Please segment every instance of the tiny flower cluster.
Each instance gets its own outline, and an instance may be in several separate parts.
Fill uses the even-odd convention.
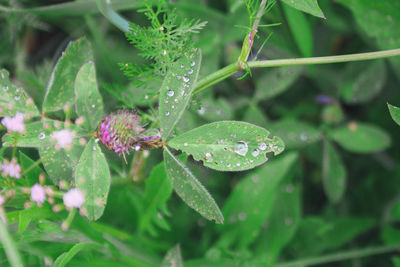
[[[11,117],[7,116],[3,118],[1,122],[7,129],[7,131],[18,132],[23,133],[25,132],[24,115],[25,114],[19,113],[15,113],[17,114],[13,117]]]
[[[63,130],[53,132],[51,135],[51,139],[56,141],[56,149],[64,148],[65,149],[69,149],[72,143],[75,136],[75,132],[67,129],[63,129]]]
[[[4,162],[2,165],[0,162],[0,168],[3,178],[10,177],[18,179],[21,177],[21,167],[17,162],[15,159],[12,159],[10,163],[8,160],[4,160]]]

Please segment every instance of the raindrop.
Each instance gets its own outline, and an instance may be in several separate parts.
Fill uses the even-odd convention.
[[[241,165],[239,162],[235,165],[238,167],[242,166]]]
[[[167,104],[169,102],[168,99],[164,99],[164,103]]]
[[[247,143],[243,141],[240,141],[236,143],[234,147],[234,151],[237,155],[238,154],[242,156],[245,156],[247,154],[248,150],[248,145]]]
[[[218,144],[222,144],[223,142],[222,138],[221,140],[220,138],[218,141]]]
[[[45,138],[45,133],[43,132],[41,132],[38,137],[41,141],[42,140]]]
[[[187,141],[186,143],[185,141],[184,146],[187,147],[188,145]]]
[[[196,65],[196,62],[194,61],[192,61],[191,64],[192,67]]]
[[[183,79],[184,82],[186,83],[190,81],[190,79],[188,77],[184,76]]]
[[[179,66],[182,68],[186,67],[182,64]]]
[[[4,91],[8,91],[9,87],[8,86],[4,86],[3,89]]]
[[[166,55],[167,53],[167,51],[165,49],[163,52],[163,55]]]
[[[178,99],[176,97],[174,100],[175,103],[178,103]]]
[[[212,162],[213,161],[213,157],[212,153],[208,152],[205,154],[205,158],[206,162]]]
[[[169,110],[168,112],[167,110],[165,113],[165,116],[169,116],[170,114]]]
[[[136,150],[134,151],[139,151],[141,148],[142,147],[138,144],[136,144],[134,149]]]
[[[94,108],[95,108],[95,105],[93,103],[91,107]]]
[[[252,152],[252,156],[257,157],[260,153],[261,152],[257,149],[254,149]]]
[[[147,95],[146,94],[144,98],[147,100],[149,99],[149,96]]]
[[[96,146],[93,146],[93,150],[95,151],[97,149]]]
[[[192,74],[194,72],[193,69],[190,69],[188,72],[188,74]]]
[[[14,95],[14,98],[16,101],[20,100],[20,96],[16,95],[15,97]]]
[[[172,90],[168,90],[167,92],[167,96],[172,97],[174,95],[174,91]]]
[[[259,145],[259,149],[263,151],[267,149],[267,144],[265,143],[260,143]]]
[[[203,106],[197,111],[199,115],[204,115],[206,111],[206,110]]]
[[[176,77],[179,81],[182,77],[180,75],[177,75]]]
[[[231,168],[231,164],[227,164],[227,168]]]

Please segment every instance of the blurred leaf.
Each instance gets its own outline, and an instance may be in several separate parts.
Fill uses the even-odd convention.
[[[202,216],[209,220],[215,220],[216,223],[223,224],[224,218],[218,206],[212,197],[200,182],[196,178],[188,168],[178,159],[171,152],[168,148],[164,148],[164,159],[167,176],[171,182],[172,186],[176,192],[188,206],[199,212]]]
[[[45,173],[39,165],[36,165],[35,161],[34,161],[26,155],[23,152],[19,151],[19,162],[20,164],[26,179],[26,185],[32,186],[34,184],[39,182],[39,177],[42,173],[44,175]],[[28,172],[26,171],[29,170]]]
[[[242,120],[246,122],[251,123],[257,125],[261,127],[266,127],[267,123],[268,125],[268,120],[266,116],[262,110],[256,105],[250,104],[244,113]]]
[[[190,101],[198,76],[201,64],[201,51],[198,49],[193,51],[193,53],[189,55],[185,54],[172,66],[170,68],[164,79],[164,81],[160,90],[159,103],[159,117],[161,129],[160,129],[162,137],[165,141],[169,137],[185,111]]]
[[[296,252],[296,255],[306,256],[317,255],[324,251],[337,249],[348,243],[359,235],[375,226],[377,222],[373,219],[352,217],[334,218],[325,219],[320,217],[308,217],[301,220],[298,229],[294,238],[290,244],[291,251]]]
[[[43,104],[43,112],[51,112],[61,110],[68,104],[71,108],[74,103],[75,98],[74,89],[74,84],[77,73],[83,64],[93,59],[90,43],[86,38],[82,38],[75,41],[70,42],[55,66],[52,73],[48,84],[46,90],[45,98]]]
[[[84,124],[88,130],[95,130],[97,127],[99,122],[102,118],[103,114],[103,104],[101,96],[99,92],[96,78],[95,67],[93,62],[88,62],[83,65],[80,69],[76,77],[75,84],[74,89],[75,87],[76,110],[77,114],[85,119]]]
[[[357,122],[351,122],[344,126],[338,128],[333,131],[332,134],[333,139],[341,145],[345,149],[352,152],[361,153],[371,153],[381,151],[389,147],[391,143],[390,137],[387,133],[377,126],[369,124]]]
[[[311,57],[313,54],[313,37],[311,25],[309,23],[306,16],[303,13],[283,4],[283,10],[286,16],[287,21],[291,31],[294,39],[303,57]]]
[[[281,137],[285,144],[287,149],[295,149],[304,147],[314,143],[321,139],[321,132],[316,128],[312,125],[302,121],[291,119],[284,119],[277,122],[270,124],[269,128],[273,134]]]
[[[334,203],[338,203],[341,199],[345,191],[346,186],[346,182],[347,176],[345,167],[338,153],[333,146],[329,141],[324,141],[323,160],[323,182],[324,190],[330,202]]]
[[[399,108],[388,103],[387,104],[388,108],[391,116],[394,121],[399,125],[400,125],[400,108]]]
[[[92,138],[87,145],[80,158],[75,171],[75,181],[76,185],[85,195],[85,201],[81,209],[85,209],[88,219],[92,221],[101,217],[107,202],[107,198],[110,186],[110,172],[107,161],[98,144]]]
[[[256,79],[256,91],[253,99],[258,102],[272,98],[282,93],[290,88],[293,83],[297,80],[302,73],[304,69],[303,67],[295,66],[289,67],[282,67],[274,68],[270,70],[264,70],[262,76]]]
[[[386,244],[391,244],[396,245],[394,244],[399,244],[400,236],[400,230],[399,230],[394,227],[390,225],[385,225],[387,226],[384,226],[381,232],[381,238],[384,242]]]
[[[13,239],[7,229],[6,224],[2,221],[4,220],[0,219],[0,240],[3,245],[3,247],[7,256],[10,266],[15,267],[19,267],[24,266],[24,265],[20,256],[16,245]]]
[[[240,248],[248,246],[257,236],[264,222],[270,214],[273,208],[278,186],[285,177],[292,166],[297,159],[297,154],[293,153],[286,153],[278,158],[273,160],[268,164],[254,170],[245,176],[236,186],[233,191],[229,196],[223,208],[223,215],[227,218],[227,222],[223,227],[224,236],[230,236],[231,242]]]
[[[54,213],[50,208],[46,206],[42,207],[33,207],[28,209],[22,210],[18,212],[18,232],[19,234],[23,233],[32,221],[37,221],[35,220],[42,219],[53,218],[55,214]]]
[[[400,257],[392,257],[392,262],[394,267],[400,267]]]
[[[207,124],[191,130],[171,140],[168,144],[171,147],[193,156],[194,160],[203,161],[204,165],[210,168],[223,171],[238,171],[250,169],[262,164],[268,160],[265,153],[272,152],[276,155],[280,154],[284,149],[284,145],[281,139],[276,136],[269,138],[269,132],[262,128],[245,122],[233,121],[221,121]]]
[[[363,103],[368,101],[376,97],[383,88],[385,84],[386,78],[386,68],[385,64],[383,60],[380,60],[367,63],[364,62],[360,63],[354,63],[348,64],[348,67],[345,71],[340,83],[341,84],[340,91],[343,99],[348,103]]]
[[[177,245],[170,249],[167,253],[161,265],[163,267],[184,267],[179,244],[177,244]]]
[[[172,186],[166,175],[164,164],[165,163],[161,162],[153,168],[149,176],[144,183],[146,183],[143,208],[139,222],[139,231],[145,231],[153,221],[158,221],[163,220],[164,224],[168,225],[161,212],[168,215],[169,214],[166,205],[167,200],[169,199],[172,193]]]
[[[280,252],[293,237],[297,229],[301,216],[301,194],[299,185],[295,185],[289,182],[286,182],[281,185],[272,209],[271,213],[263,224],[263,228],[256,244],[255,249],[263,260],[267,261],[266,265],[270,266],[276,261],[280,254]]]
[[[380,49],[394,49],[400,47],[400,33],[398,29],[400,25],[400,1],[384,0],[377,1],[375,0],[339,0],[337,1],[351,10],[358,25],[361,29],[373,42],[375,42]],[[389,60],[398,77],[400,77],[400,57],[393,57]]]
[[[318,4],[317,0],[294,0],[296,1],[290,0],[280,0],[289,6],[299,10],[310,14],[317,17],[324,18],[326,18],[318,5]]]
[[[9,116],[15,116],[17,112],[24,114],[24,118],[30,118],[35,117],[40,115],[39,111],[34,102],[32,98],[26,93],[24,89],[16,86],[10,82],[9,77],[9,73],[4,69],[0,69],[0,117]]]
[[[59,256],[57,258],[53,264],[53,267],[63,267],[67,265],[72,259],[75,255],[81,251],[88,250],[98,250],[102,248],[101,245],[94,243],[90,243],[86,242],[84,243],[80,243],[76,244],[69,250],[68,251],[63,253]]]
[[[211,98],[204,98],[206,99],[201,99],[201,106],[199,110],[197,110],[197,113],[202,117],[208,121],[213,122],[213,121],[228,120],[233,118],[233,112],[230,105],[224,98],[220,98],[215,100]]]

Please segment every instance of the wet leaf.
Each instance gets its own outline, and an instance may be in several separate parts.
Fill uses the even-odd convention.
[[[345,167],[338,153],[333,146],[329,141],[324,141],[323,160],[323,184],[325,193],[330,201],[330,202],[335,203],[340,201],[345,191],[346,185],[346,180],[347,176]]]
[[[75,184],[85,195],[85,201],[81,209],[84,209],[89,220],[93,221],[101,217],[107,202],[107,198],[110,187],[111,176],[107,161],[98,144],[92,138],[88,143],[81,156],[75,171]]]
[[[197,49],[188,54],[183,55],[170,69],[164,79],[164,81],[160,90],[159,103],[159,115],[161,130],[161,135],[164,140],[168,139],[176,125],[178,123],[187,107],[191,98],[198,76],[201,64],[201,51]]]
[[[380,128],[374,125],[364,123],[356,122],[351,122],[346,125],[338,128],[333,131],[332,134],[333,139],[341,145],[345,149],[352,152],[361,153],[371,153],[381,151],[389,147],[391,143],[390,136],[384,131]]]
[[[215,220],[216,223],[223,224],[224,218],[218,206],[213,198],[201,183],[197,179],[189,169],[175,156],[172,153],[168,148],[165,148],[164,153],[164,163],[168,179],[171,181],[172,186],[175,191],[187,205],[195,210],[208,220]]]
[[[75,79],[78,72],[82,65],[90,60],[93,60],[93,57],[90,44],[86,38],[82,38],[78,40],[70,42],[55,66],[52,73],[48,84],[46,90],[45,98],[43,104],[43,111],[47,113],[50,112],[61,110],[68,104],[71,108],[75,101],[74,86]]]
[[[305,12],[317,17],[324,18],[326,18],[325,17],[323,13],[318,4],[317,0],[281,0],[281,1],[290,6],[301,11]]]
[[[84,126],[89,130],[95,130],[97,127],[99,122],[102,118],[103,114],[103,105],[102,98],[99,92],[96,77],[95,66],[93,62],[86,62],[80,69],[76,77],[75,84],[76,113],[84,118]]]
[[[39,111],[34,102],[32,98],[27,94],[23,88],[16,86],[10,82],[9,77],[9,73],[4,69],[0,69],[0,117],[7,116],[14,116],[18,112],[24,114],[25,118],[31,118],[40,115]]]
[[[394,121],[399,125],[400,125],[400,108],[399,108],[388,103],[387,105],[391,116]]]
[[[284,149],[284,143],[279,137],[275,136],[270,138],[268,131],[263,128],[245,122],[233,121],[222,121],[204,125],[189,131],[171,140],[168,145],[173,148],[182,151],[187,154],[192,155],[195,160],[202,161],[204,165],[210,168],[223,171],[235,171],[248,170],[264,163],[268,160],[266,153],[272,152],[276,155],[280,154]]]
[[[163,267],[183,267],[183,261],[179,244],[177,244],[177,245],[170,249],[165,256],[161,265]]]

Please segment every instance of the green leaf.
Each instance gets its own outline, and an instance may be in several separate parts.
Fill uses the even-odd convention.
[[[399,125],[400,125],[400,108],[399,108],[388,103],[387,104],[388,108],[391,116],[394,121]]]
[[[270,214],[272,210],[277,191],[278,186],[285,177],[291,167],[297,159],[297,154],[293,153],[286,153],[278,159],[275,159],[268,164],[254,170],[244,177],[236,186],[223,207],[223,213],[228,222],[223,226],[225,235],[230,235],[231,241],[239,247],[247,247],[255,238],[261,229],[263,223]]]
[[[347,176],[345,167],[338,153],[333,146],[329,141],[325,141],[323,151],[323,182],[324,190],[330,202],[334,203],[338,203],[341,199],[345,191],[346,186],[346,182]]]
[[[74,89],[74,83],[77,74],[82,65],[90,60],[93,60],[93,57],[90,44],[85,37],[78,40],[70,42],[54,68],[47,86],[43,107],[43,112],[51,112],[61,110],[68,104],[71,108],[74,103],[75,98]]]
[[[39,111],[34,102],[32,98],[27,94],[23,88],[15,86],[10,82],[9,78],[9,74],[7,70],[1,68],[0,73],[0,117],[9,116],[14,116],[18,112],[24,114],[25,118],[31,118],[40,115]]]
[[[265,100],[270,99],[284,92],[289,89],[292,84],[297,80],[302,73],[304,69],[303,67],[295,66],[289,67],[281,67],[263,71],[263,75],[256,80],[256,91],[253,99],[258,102]]]
[[[168,145],[173,148],[182,151],[187,154],[192,155],[195,160],[201,160],[206,167],[222,171],[235,171],[248,170],[264,163],[268,160],[266,153],[272,152],[276,155],[280,154],[284,149],[284,144],[282,140],[276,136],[269,138],[269,132],[262,128],[245,122],[231,121],[222,121],[204,125],[189,131],[171,140]]]
[[[84,64],[80,69],[76,77],[75,82],[75,88],[76,110],[77,114],[85,119],[84,124],[88,130],[93,130],[97,128],[99,122],[102,118],[103,114],[103,105],[102,98],[98,90],[98,88],[94,63],[90,61]]]
[[[88,219],[92,221],[101,217],[107,202],[107,198],[110,186],[110,180],[111,180],[109,167],[105,157],[101,150],[99,145],[92,138],[88,143],[81,156],[75,172],[75,181],[76,185],[85,195],[85,201],[82,208],[85,209]]]
[[[339,0],[337,1],[351,10],[358,25],[366,36],[381,49],[394,49],[400,47],[400,34],[399,30],[400,22],[400,1],[384,0],[377,1],[375,0]],[[392,57],[389,61],[392,65],[398,77],[400,77],[400,57]]]
[[[281,251],[290,241],[293,237],[297,229],[301,216],[301,194],[299,185],[295,185],[289,182],[281,184],[279,192],[277,194],[277,198],[273,205],[272,212],[264,222],[263,225],[265,228],[261,230],[261,234],[257,238],[258,242],[256,244],[255,249],[260,256],[266,261],[268,266],[272,266],[279,256]]]
[[[52,139],[51,135],[54,131],[58,131],[66,128],[65,123],[61,121],[53,120],[44,118],[40,121],[25,124],[26,131],[23,135],[17,132],[9,132],[3,136],[3,146],[29,147],[43,147],[54,146],[56,145],[56,141]],[[77,134],[81,132],[80,128],[73,124],[69,124],[69,129]]]
[[[16,245],[13,239],[8,231],[5,223],[0,218],[0,240],[3,245],[3,249],[4,249],[9,262],[10,266],[15,267],[19,267],[24,266],[24,265],[20,256]]]
[[[269,125],[269,129],[271,130],[272,134],[280,136],[288,149],[299,148],[305,147],[318,141],[321,139],[321,132],[316,128],[312,125],[305,122],[300,121],[292,119],[286,119],[273,123]]]
[[[144,199],[143,204],[143,208],[139,222],[139,231],[144,231],[148,228],[152,221],[156,221],[163,220],[165,225],[167,223],[163,216],[159,216],[161,210],[164,214],[168,214],[166,203],[170,197],[172,193],[172,186],[166,175],[164,163],[162,162],[155,166],[152,170],[149,176],[146,180],[146,185]]]
[[[161,129],[161,133],[163,140],[167,140],[174,128],[181,118],[190,101],[198,76],[201,64],[201,50],[197,49],[190,54],[184,54],[169,70],[164,79],[164,81],[160,90],[159,103],[159,117]]]
[[[167,253],[162,262],[161,267],[172,267],[170,266],[177,267],[184,267],[179,244],[177,244],[177,245],[170,249]]]
[[[342,97],[347,103],[355,104],[356,103],[364,103],[374,98],[383,88],[385,84],[386,78],[386,69],[385,64],[383,60],[376,61],[367,63],[363,62],[361,63],[354,63],[348,64],[348,68],[344,72],[345,74],[340,83],[341,84],[339,89]]]
[[[283,5],[283,10],[285,14],[286,18],[294,39],[303,57],[312,57],[313,53],[313,37],[312,28],[306,17],[303,13],[296,10],[288,6]]]
[[[268,119],[264,113],[261,109],[261,108],[256,105],[252,105],[254,104],[248,106],[248,107],[244,113],[242,120],[262,127],[266,126],[268,123]]]
[[[233,112],[231,106],[225,99],[221,98],[215,100],[211,98],[204,98],[202,99],[201,100],[201,106],[199,110],[197,110],[198,115],[210,122],[214,121],[227,120],[232,119],[233,117]]]
[[[81,251],[90,250],[101,250],[102,246],[95,243],[85,242],[83,243],[79,243],[74,245],[71,249],[66,252],[63,253],[59,256],[58,256],[53,265],[53,267],[63,267],[67,265],[72,259],[75,255]]]
[[[337,142],[345,149],[352,152],[361,153],[371,153],[381,151],[389,147],[391,143],[390,136],[384,131],[380,128],[374,125],[364,123],[356,122],[351,122],[344,126],[340,127],[336,129],[332,132],[332,138]]]
[[[299,10],[317,17],[324,18],[326,17],[324,15],[318,4],[317,0],[294,0],[296,1],[290,0],[280,0],[289,6],[291,7]]]
[[[29,157],[23,153],[24,152],[19,151],[19,162],[21,165],[21,167],[26,178],[27,185],[31,186],[38,182],[39,180],[38,179],[41,174],[45,174],[44,170],[38,165]]]
[[[187,205],[195,210],[208,220],[215,220],[216,223],[223,224],[224,218],[218,206],[212,197],[201,183],[196,178],[190,170],[178,159],[171,152],[168,148],[165,148],[164,153],[164,159],[167,176],[171,183],[175,191]]]
[[[53,211],[48,207],[31,207],[33,208],[26,209],[19,211],[18,215],[18,233],[20,234],[24,232],[31,222],[40,219],[52,218],[55,215]]]

